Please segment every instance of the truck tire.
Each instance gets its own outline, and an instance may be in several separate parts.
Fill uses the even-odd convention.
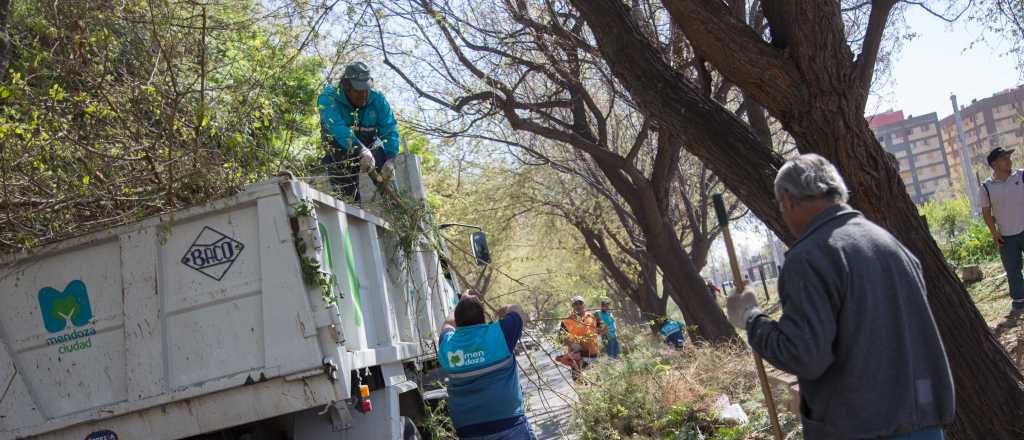
[[[403,416],[401,417],[402,431],[402,440],[422,440],[422,438],[417,427],[416,427],[411,418]]]

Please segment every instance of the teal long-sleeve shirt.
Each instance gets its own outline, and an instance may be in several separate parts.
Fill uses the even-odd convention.
[[[617,333],[616,322],[614,317],[611,312],[606,312],[602,310],[595,313],[599,316],[602,320],[608,329],[606,335],[609,338],[617,338]]]
[[[318,98],[318,108],[324,133],[332,138],[344,148],[350,149],[359,143],[352,131],[354,116],[353,108],[343,91],[331,84],[327,84]],[[372,89],[366,105],[358,109],[359,127],[377,127],[377,135],[383,141],[385,154],[389,158],[394,158],[399,153],[400,141],[396,122],[387,99],[378,89]]]

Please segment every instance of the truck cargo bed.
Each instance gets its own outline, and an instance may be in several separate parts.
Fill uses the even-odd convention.
[[[387,222],[365,210],[345,203],[296,180],[280,178],[250,186],[232,197],[117,228],[59,242],[0,260],[0,438],[28,437],[85,438],[91,433],[114,432],[122,438],[180,438],[342,401],[351,397],[350,372],[391,363],[383,382],[389,387],[408,382],[399,365],[430,353],[435,330],[454,304],[455,286],[445,280],[436,252],[424,248],[407,256],[398,250]],[[415,157],[404,155],[396,159],[401,180],[423,194]],[[316,280],[329,279],[329,288]]]

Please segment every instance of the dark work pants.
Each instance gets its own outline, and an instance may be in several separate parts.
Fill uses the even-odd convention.
[[[330,147],[330,152],[322,158],[321,163],[326,166],[332,188],[341,194],[341,197],[347,200],[351,199],[357,202],[361,200],[359,192],[359,173],[360,169],[358,152],[350,154],[335,144]],[[375,161],[377,171],[379,172],[387,158],[382,148],[370,149]]]
[[[1019,310],[1024,309],[1024,274],[1022,274],[1022,255],[1024,255],[1024,232],[1019,234],[1008,236],[1003,236],[1004,244],[998,248],[1004,268],[1006,272],[1009,288],[1009,293],[1013,301],[1013,310]]]
[[[884,437],[882,440],[944,440],[944,431],[942,427],[931,427],[929,428],[924,428],[909,434],[888,437]]]

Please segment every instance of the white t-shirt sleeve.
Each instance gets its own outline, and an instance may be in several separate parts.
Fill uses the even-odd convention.
[[[990,208],[990,195],[989,190],[987,186],[987,182],[983,182],[979,197],[979,204],[981,208]]]

